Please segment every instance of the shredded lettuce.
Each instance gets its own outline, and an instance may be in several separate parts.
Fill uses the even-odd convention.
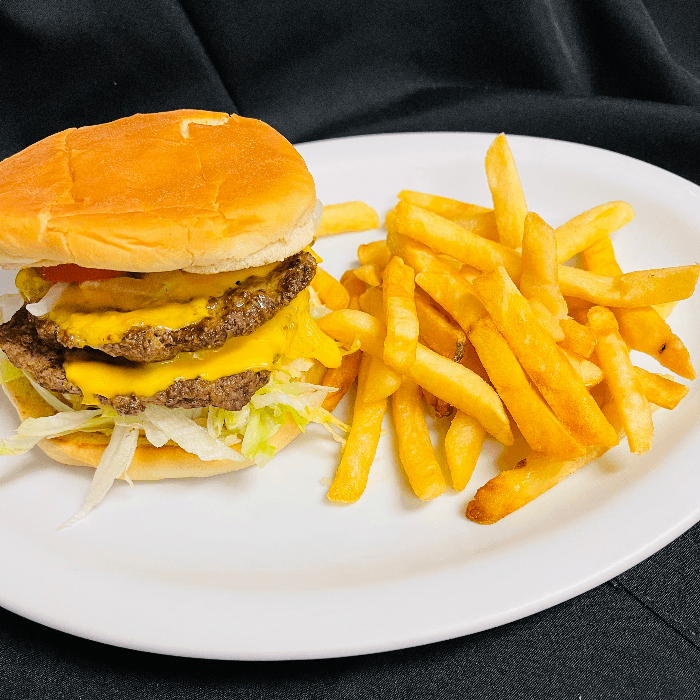
[[[86,515],[103,500],[115,480],[127,471],[135,453],[139,434],[139,428],[129,425],[115,425],[109,442],[96,469],[92,482],[89,493],[76,513],[57,529],[62,529],[74,524]]]
[[[111,408],[86,408],[80,405],[73,407],[39,385],[30,376],[15,368],[0,350],[0,381],[4,383],[25,375],[38,393],[56,412],[54,416],[26,419],[12,436],[0,441],[0,455],[21,454],[31,449],[42,439],[57,437],[77,432],[102,432],[110,435],[110,440],[98,466],[89,492],[81,508],[62,527],[72,525],[83,517],[102,500],[115,480],[123,475],[129,483],[128,468],[135,451],[138,437],[141,433],[153,445],[160,448],[170,441],[203,460],[223,459],[240,461],[245,458],[262,467],[274,456],[276,449],[271,443],[272,438],[290,418],[302,432],[311,421],[323,425],[337,442],[345,442],[337,430],[347,431],[348,427],[334,417],[321,405],[325,396],[336,389],[302,381],[313,363],[309,360],[297,359],[280,366],[272,372],[269,383],[258,390],[247,405],[237,412],[213,407],[202,409],[172,409],[151,404],[137,416],[120,416]],[[230,447],[240,443],[240,453]]]

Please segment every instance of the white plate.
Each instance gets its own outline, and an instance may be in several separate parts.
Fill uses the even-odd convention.
[[[29,618],[71,633],[110,644],[168,654],[230,659],[294,659],[350,655],[417,645],[476,632],[529,615],[590,589],[654,553],[700,519],[699,394],[695,386],[676,411],[656,413],[657,435],[652,453],[632,458],[623,445],[496,525],[479,527],[462,514],[474,491],[498,471],[499,446],[490,442],[465,493],[449,493],[428,504],[419,503],[404,487],[394,455],[390,430],[382,440],[365,495],[357,505],[338,508],[324,498],[338,458],[338,447],[319,430],[310,430],[266,467],[203,480],[116,485],[102,505],[78,525],[59,532],[54,529],[79,507],[93,472],[55,465],[38,452],[1,462],[0,484],[0,605]],[[700,261],[700,188],[669,173],[627,157],[580,145],[532,138],[510,137],[529,205],[554,226],[594,205],[619,198],[631,202],[638,217],[615,237],[620,263],[627,271]],[[320,198],[327,203],[360,198],[385,213],[403,188],[433,192],[487,205],[490,200],[482,166],[490,135],[442,133],[360,137],[302,145],[300,149],[315,177]],[[330,272],[337,274],[354,263],[357,244],[380,237],[376,232],[325,239],[316,246]],[[699,296],[675,309],[670,322],[699,359]],[[17,424],[6,402],[1,404],[5,434]]]

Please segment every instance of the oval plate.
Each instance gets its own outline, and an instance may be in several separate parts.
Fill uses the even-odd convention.
[[[268,660],[332,657],[388,650],[447,639],[500,625],[547,608],[602,583],[657,551],[700,519],[699,392],[695,386],[675,411],[655,413],[656,437],[652,452],[633,458],[623,444],[519,511],[492,526],[479,526],[465,519],[463,510],[477,488],[519,456],[489,440],[470,484],[462,494],[450,492],[431,503],[421,504],[406,488],[397,463],[389,420],[362,500],[351,507],[329,505],[324,496],[338,460],[338,446],[319,429],[311,429],[264,468],[206,479],[116,485],[105,501],[87,519],[62,532],[55,528],[76,510],[88,488],[93,471],[55,465],[38,452],[3,460],[0,476],[0,603],[10,610],[57,629],[110,644],[160,653],[211,658]],[[510,137],[529,206],[554,226],[599,203],[623,198],[634,206],[638,217],[614,237],[619,260],[625,271],[700,261],[700,188],[676,176],[628,157],[580,145],[535,138]],[[401,189],[421,190],[486,205],[491,202],[482,162],[493,135],[460,133],[367,136],[306,144],[299,148],[317,182],[319,196],[325,203],[361,199],[386,213]],[[337,275],[355,262],[357,244],[382,237],[377,231],[320,240],[316,247],[327,270]],[[700,297],[680,304],[669,321],[698,359]],[[18,423],[7,401],[1,403],[5,435]],[[637,356],[634,360],[653,370],[654,365]],[[12,274],[2,278],[9,289]]]

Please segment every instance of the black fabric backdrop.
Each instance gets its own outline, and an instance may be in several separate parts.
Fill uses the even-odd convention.
[[[294,142],[355,134],[417,130],[501,131],[576,141],[622,152],[670,170],[700,184],[700,3],[696,0],[349,0],[234,1],[230,0],[6,0],[0,4],[0,158],[62,128],[106,121],[137,112],[189,107],[235,112],[267,121]],[[274,663],[213,662],[162,657],[103,646],[42,627],[0,609],[0,697],[5,698],[405,698],[695,698],[700,697],[700,527],[695,527],[651,559],[588,593],[535,616],[484,633],[414,649],[341,660]]]

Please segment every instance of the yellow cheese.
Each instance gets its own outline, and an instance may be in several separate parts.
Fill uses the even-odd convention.
[[[173,360],[124,366],[96,361],[65,362],[66,379],[80,388],[86,402],[94,399],[91,395],[98,394],[111,398],[120,395],[152,396],[178,380],[201,378],[211,381],[247,370],[271,369],[283,361],[301,357],[318,360],[327,367],[339,367],[341,356],[334,341],[322,332],[309,313],[309,291],[304,289],[287,307],[282,309],[269,321],[247,336],[231,338],[220,348],[178,354]]]
[[[77,347],[96,346],[108,343],[120,342],[130,328],[140,326],[158,326],[175,330],[200,321],[209,314],[208,303],[211,298],[219,297],[249,276],[267,276],[279,263],[243,270],[204,275],[176,271],[145,274],[138,278],[125,276],[102,280],[69,285],[46,318],[53,321],[68,334]]]

